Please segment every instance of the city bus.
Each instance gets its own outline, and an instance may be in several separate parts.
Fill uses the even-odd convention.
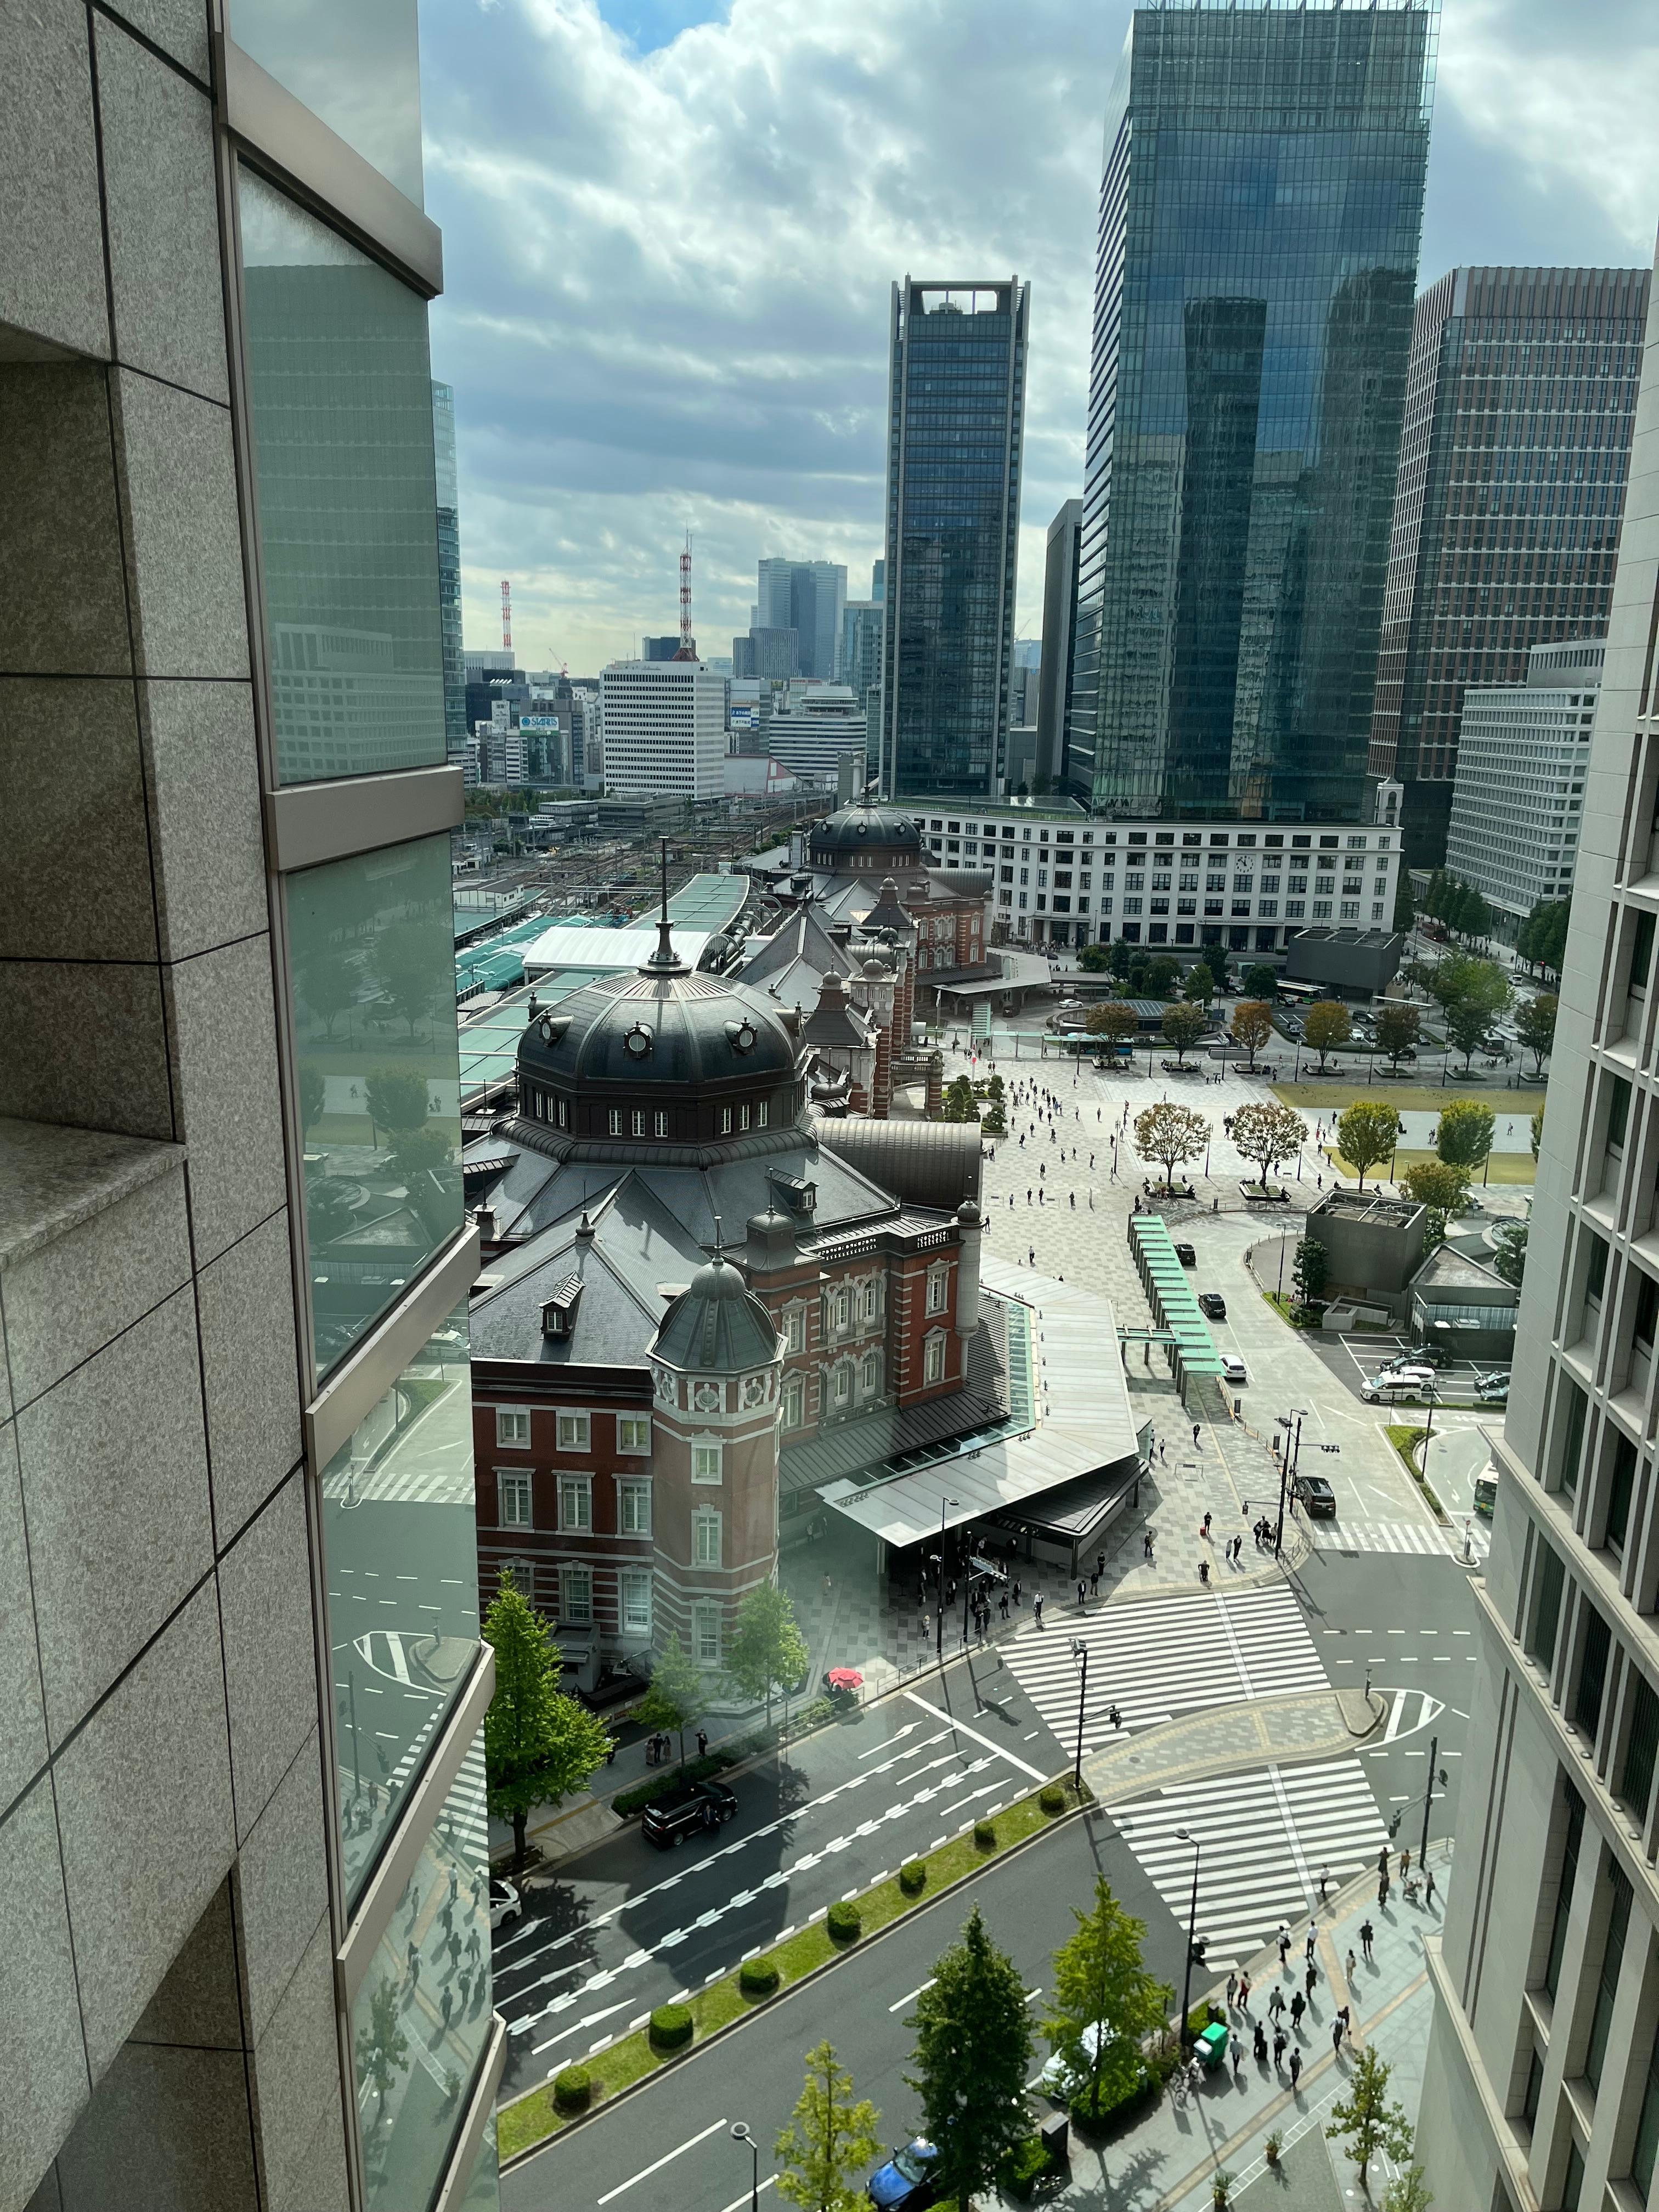
[[[1489,1519],[1493,1518],[1498,1478],[1496,1468],[1490,1466],[1474,1479],[1474,1500],[1475,1512]]]

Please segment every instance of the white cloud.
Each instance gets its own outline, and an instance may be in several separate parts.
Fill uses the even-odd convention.
[[[641,632],[673,628],[682,534],[696,533],[696,629],[708,652],[747,624],[757,558],[768,552],[845,559],[857,594],[880,547],[890,283],[906,273],[988,277],[1016,270],[1032,283],[1032,343],[1019,601],[1022,629],[1038,631],[1043,538],[1054,507],[1080,484],[1103,110],[1128,8],[1036,0],[733,0],[729,20],[698,24],[643,57],[585,0],[500,0],[432,14],[426,30],[428,207],[445,229],[449,291],[434,313],[434,371],[457,386],[469,637],[493,643],[501,576],[513,577],[520,656],[592,670]],[[1443,34],[1425,277],[1450,258],[1643,258],[1659,178],[1647,128],[1658,91],[1649,0],[1454,0]]]

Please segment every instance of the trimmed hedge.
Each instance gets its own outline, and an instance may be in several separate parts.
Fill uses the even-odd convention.
[[[1070,2107],[1071,2119],[1079,2132],[1097,2140],[1115,2134],[1146,2116],[1159,2104],[1165,2083],[1157,2069],[1144,2073],[1133,2087],[1117,2100],[1103,2104],[1098,2116],[1091,2116],[1081,2098]]]
[[[781,1979],[781,1970],[770,1957],[763,1955],[744,1962],[740,1968],[738,1978],[740,1990],[745,1996],[770,1996],[777,1988]]]
[[[790,1714],[787,1732],[780,1720],[769,1729],[764,1725],[717,1747],[704,1757],[687,1760],[683,1774],[678,1765],[617,1795],[611,1801],[612,1808],[620,1818],[633,1817],[655,1799],[670,1796],[685,1782],[708,1779],[780,1744],[845,1716],[846,1702],[823,1696],[804,1704]]]
[[[672,2003],[656,2008],[650,2015],[648,2033],[652,2045],[659,2051],[669,2051],[681,2048],[691,2040],[695,2027],[694,2015],[688,2006]]]
[[[1040,2137],[1035,2135],[1024,2139],[1004,2162],[1000,2179],[1003,2191],[1020,2202],[1029,2201],[1041,2181],[1054,2166]]]
[[[1050,1784],[1044,1786],[1039,1793],[1038,1800],[1041,1809],[1048,1815],[1056,1815],[1065,1811],[1067,1804],[1066,1792],[1061,1784]]]
[[[927,1886],[927,1870],[926,1862],[919,1859],[907,1862],[899,1869],[898,1879],[901,1890],[907,1896],[914,1897],[921,1893]]]
[[[997,1837],[994,1823],[988,1820],[975,1821],[973,1834],[974,1843],[978,1849],[985,1850],[996,1849]]]
[[[825,1923],[828,1934],[835,1942],[845,1943],[855,1941],[862,1932],[862,1917],[857,1903],[852,1900],[838,1900],[829,1907]]]
[[[562,2113],[574,2114],[586,2111],[591,2103],[593,2091],[593,2078],[589,2069],[582,2064],[567,2066],[556,2075],[553,2085],[553,2096],[556,2106]]]

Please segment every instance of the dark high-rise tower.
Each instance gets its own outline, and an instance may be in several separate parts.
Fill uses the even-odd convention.
[[[1107,118],[1083,521],[1065,758],[1066,779],[1099,812],[1187,818],[1359,818],[1415,283],[1437,0],[1292,7],[1260,0],[1224,10],[1171,0],[1135,9]]]
[[[1073,629],[1075,618],[1083,501],[1074,497],[1065,501],[1051,522],[1047,534],[1042,649],[1037,688],[1036,773],[1051,780],[1064,775],[1064,738],[1069,707]]]
[[[890,794],[998,793],[1006,726],[1012,650],[1029,292],[1017,279],[988,284],[926,283],[908,278],[893,287],[885,571],[886,608],[882,769]]]
[[[465,760],[468,732],[462,613],[457,466],[453,389],[447,384],[434,380],[432,385],[438,548],[438,584],[442,660],[446,754],[451,763]]]
[[[1468,268],[1450,270],[1417,301],[1370,742],[1370,772],[1405,783],[1404,848],[1412,866],[1438,866],[1444,859],[1465,686],[1524,682],[1533,645],[1602,635],[1607,622],[1624,503],[1651,270],[1647,269]]]

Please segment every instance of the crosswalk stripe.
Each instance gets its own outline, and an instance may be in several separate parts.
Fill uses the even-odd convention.
[[[1462,1557],[1463,1553],[1463,1528],[1442,1528],[1437,1524],[1333,1521],[1310,1523],[1311,1540],[1316,1550],[1405,1553],[1419,1555]],[[1485,1559],[1489,1545],[1489,1534],[1479,1525],[1471,1526],[1471,1556],[1476,1559]]]
[[[1295,1920],[1317,1905],[1319,1870],[1328,1865],[1334,1884],[1367,1863],[1387,1839],[1385,1827],[1358,1759],[1299,1767],[1261,1767],[1165,1790],[1114,1812],[1118,1829],[1171,1912],[1184,1923],[1189,1907],[1194,1851],[1176,1832],[1188,1827],[1200,1844],[1198,1931],[1208,1939],[1207,1966],[1224,1967],[1242,1962],[1269,1941],[1279,1919]]]
[[[1045,1630],[1028,1630],[1003,1648],[1009,1668],[1049,1728],[1063,1743],[1075,1743],[1079,1677],[1069,1648],[1074,1637],[1086,1643],[1091,1655],[1084,1735],[1085,1752],[1177,1716],[1247,1698],[1328,1688],[1329,1685],[1293,1594],[1282,1583],[1266,1589],[1142,1601],[1119,1605],[1077,1619],[1054,1616]],[[1115,1703],[1123,1728],[1113,1730],[1105,1709]]]

